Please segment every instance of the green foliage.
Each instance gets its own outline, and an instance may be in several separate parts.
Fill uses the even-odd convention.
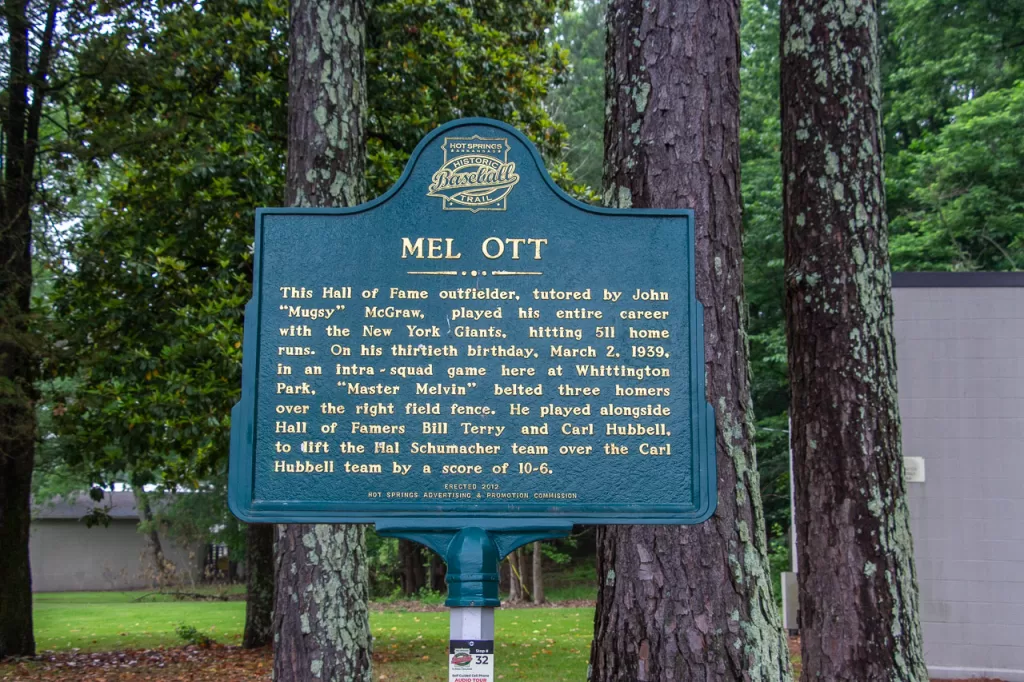
[[[883,16],[883,29],[886,35],[883,63],[884,79],[885,126],[888,152],[893,153],[906,148],[923,135],[938,132],[952,120],[952,110],[961,104],[992,90],[1008,87],[1024,76],[1024,3],[1019,0],[889,0],[887,10]]]
[[[391,0],[370,5],[367,31],[368,43],[367,60],[369,113],[368,124],[368,185],[371,196],[382,193],[395,182],[411,152],[422,136],[442,123],[460,117],[485,116],[503,120],[525,131],[546,157],[557,157],[565,143],[565,127],[551,119],[542,104],[550,86],[566,70],[565,53],[547,40],[547,33],[557,10],[565,5],[565,0],[470,1],[440,2],[436,0]]]
[[[79,54],[84,68],[100,75],[78,85],[76,125],[80,176],[103,182],[102,200],[82,219],[54,293],[66,353],[56,372],[75,379],[75,389],[57,397],[64,412],[58,423],[64,461],[104,479],[196,487],[223,475],[226,462],[229,411],[239,391],[243,306],[251,291],[253,208],[279,204],[283,195],[287,95],[286,2],[213,0],[199,5],[179,1],[152,4],[147,22],[118,22],[104,39],[85,45]],[[545,31],[559,6],[559,1],[444,3],[428,0],[398,0],[373,5],[368,19],[369,183],[374,194],[386,190],[397,178],[411,150],[425,132],[453,117],[475,115],[494,116],[521,126],[547,154],[558,154],[564,142],[564,127],[551,121],[541,103],[549,85],[564,68],[563,54],[547,43]]]
[[[168,492],[153,509],[153,519],[148,523],[157,525],[177,545],[183,547],[202,547],[208,544],[222,544],[228,547],[229,557],[245,557],[245,531],[242,523],[227,511],[226,482],[215,479],[209,482],[204,482],[198,490],[183,492]],[[140,524],[140,531],[145,532],[148,524]]]
[[[928,134],[916,141],[900,157],[901,166],[906,174],[892,181],[908,199],[901,213],[893,217],[891,249],[895,268],[913,270],[1018,270],[1024,267],[1024,134],[1024,79],[1011,87],[992,91],[958,106],[951,112],[953,121],[934,134]]]
[[[749,313],[747,320],[752,380],[751,389],[756,421],[756,444],[766,531],[770,538],[784,532],[789,527],[788,406],[788,372],[784,310],[784,249],[782,230],[781,132],[779,114],[779,4],[777,0],[744,0],[741,17],[741,143],[744,244],[744,280]]]
[[[1020,202],[1021,147],[1011,138],[1019,137],[1019,87],[1024,77],[1024,4],[1021,0],[978,0],[966,3],[949,0],[892,0],[882,22],[886,38],[883,57],[888,211],[892,235],[891,246],[894,268],[920,270],[975,269],[992,270],[1019,269],[1022,265],[1019,234],[1024,228],[1024,214]]]
[[[374,527],[368,526],[366,530],[366,551],[368,566],[370,597],[375,598],[392,596],[401,594],[401,582],[397,538],[382,537],[377,534]]]
[[[554,119],[564,124],[571,133],[568,146],[563,156],[567,169],[581,185],[597,190],[601,189],[603,168],[604,97],[605,17],[607,0],[576,0],[570,11],[560,13],[555,24],[555,38],[567,53],[567,60],[570,67],[564,78],[549,93],[547,101]]]
[[[86,215],[70,251],[70,264],[55,285],[56,307],[67,351],[66,364],[58,369],[78,380],[77,390],[69,395],[60,428],[65,460],[105,476],[139,484],[161,481],[198,487],[200,479],[223,472],[227,447],[228,409],[238,396],[242,307],[248,296],[251,267],[251,240],[239,227],[252,219],[254,206],[277,202],[283,168],[281,83],[287,67],[272,39],[285,14],[283,7],[261,6],[259,15],[232,3],[205,3],[202,13],[187,5],[173,6],[159,14],[160,28],[119,27],[136,46],[93,66],[104,75],[82,83],[79,91],[81,154],[105,172],[104,201],[93,215]],[[82,57],[86,63],[94,54],[86,48]]]
[[[187,644],[198,646],[201,648],[208,648],[216,643],[214,639],[202,632],[198,630],[195,626],[182,623],[175,628],[175,632],[178,637]]]

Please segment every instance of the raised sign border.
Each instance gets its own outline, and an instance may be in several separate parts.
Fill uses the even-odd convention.
[[[572,198],[554,183],[533,143],[517,129],[502,122],[485,118],[464,118],[439,126],[420,141],[395,185],[375,200],[349,208],[257,208],[254,258],[253,295],[245,309],[242,394],[238,403],[233,407],[230,445],[228,506],[235,516],[248,523],[371,523],[379,521],[382,526],[441,530],[474,527],[492,530],[538,528],[575,523],[675,525],[700,523],[712,516],[717,505],[717,477],[714,412],[705,395],[703,305],[693,299],[689,317],[691,386],[690,395],[693,451],[690,456],[693,468],[692,484],[699,490],[699,504],[659,505],[577,505],[569,507],[553,507],[542,515],[533,510],[518,513],[508,510],[459,513],[438,510],[394,511],[324,510],[309,502],[254,503],[252,499],[253,481],[257,357],[260,314],[258,290],[261,285],[261,241],[264,219],[267,215],[351,215],[369,211],[391,200],[402,190],[422,152],[441,137],[463,127],[485,126],[496,128],[517,139],[529,153],[538,172],[556,198],[583,212],[608,216],[685,218],[688,237],[691,293],[695,292],[695,261],[693,211],[688,209],[617,209],[591,206]]]

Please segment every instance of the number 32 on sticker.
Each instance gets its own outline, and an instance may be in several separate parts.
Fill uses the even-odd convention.
[[[480,641],[451,640],[449,650],[449,682],[494,682],[494,640]]]

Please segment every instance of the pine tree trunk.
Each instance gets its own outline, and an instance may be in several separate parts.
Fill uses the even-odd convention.
[[[365,3],[361,0],[291,0],[289,100],[289,141],[285,199],[290,206],[353,206],[364,198],[366,87],[365,58]],[[367,682],[371,679],[371,641],[368,619],[368,574],[364,530],[360,525],[280,525],[276,547],[274,679],[298,682],[315,679]]]
[[[31,574],[29,557],[30,499],[36,436],[35,412],[38,339],[30,331],[32,277],[32,233],[31,212],[35,184],[34,169],[39,147],[39,129],[54,49],[57,3],[52,0],[44,6],[35,3],[33,16],[46,18],[34,26],[25,0],[7,0],[0,8],[4,20],[5,50],[0,59],[6,66],[2,85],[4,104],[0,108],[0,137],[3,145],[0,184],[0,549],[0,659],[14,655],[34,655]],[[31,58],[33,44],[36,48],[36,63],[32,69]]]
[[[249,524],[246,528],[247,547],[246,552],[247,586],[245,622],[242,647],[248,649],[253,649],[269,645],[273,639],[274,571],[274,526],[270,524]]]
[[[543,604],[545,600],[543,583],[542,548],[542,543],[538,541],[533,542],[532,563],[532,598],[534,604]]]
[[[695,209],[697,298],[704,303],[707,400],[715,407],[717,426],[718,508],[712,520],[695,527],[611,526],[598,528],[598,595],[590,679],[596,682],[735,681],[789,680],[788,654],[771,590],[754,449],[745,326],[739,184],[739,0],[612,0],[608,12],[608,47],[606,59],[605,203],[623,208],[691,208]]]
[[[854,0],[838,5],[806,0],[784,0],[781,7],[784,211],[787,316],[803,670],[805,680],[854,681],[927,681],[917,610],[917,588],[902,468],[883,170],[877,6],[875,0]]]
[[[366,559],[364,526],[291,524],[278,526],[276,549],[276,573],[278,582],[275,594],[274,623],[275,635],[274,658],[274,679],[292,682],[311,682],[315,680],[336,680],[348,682],[369,682],[371,678],[371,642],[368,619],[368,568]]]

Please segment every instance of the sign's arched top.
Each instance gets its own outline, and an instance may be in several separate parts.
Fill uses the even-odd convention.
[[[256,222],[254,293],[246,311],[242,398],[233,411],[229,500],[235,514],[252,522],[372,522],[519,528],[544,521],[603,523],[696,523],[710,516],[715,506],[714,419],[704,397],[702,309],[694,296],[693,213],[686,210],[622,210],[591,207],[568,196],[553,183],[532,143],[510,125],[485,119],[462,119],[436,129],[417,146],[396,186],[374,201],[347,209],[259,209]]]

